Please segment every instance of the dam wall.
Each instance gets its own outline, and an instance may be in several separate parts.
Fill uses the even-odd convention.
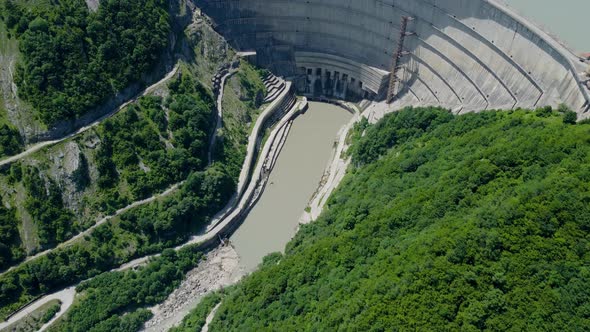
[[[386,96],[394,57],[399,53],[397,76],[400,82],[394,103],[386,107],[393,109],[408,105],[439,105],[462,112],[494,109],[535,108],[540,106],[566,104],[579,114],[579,118],[589,118],[589,92],[580,74],[585,68],[578,58],[543,31],[494,0],[204,0],[195,0],[205,13],[212,18],[215,28],[240,50],[256,51],[256,63],[292,80],[301,94],[354,100],[366,99],[383,100]],[[402,33],[400,28],[403,17],[410,17],[401,50],[397,46]]]

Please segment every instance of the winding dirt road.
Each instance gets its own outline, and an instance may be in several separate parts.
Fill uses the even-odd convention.
[[[163,192],[152,196],[143,200],[135,202],[123,208],[118,210],[112,215],[103,218],[97,222],[92,226],[84,231],[79,233],[73,237],[55,247],[28,257],[21,263],[6,270],[0,273],[0,276],[15,269],[25,263],[37,258],[44,256],[57,249],[64,248],[71,245],[76,241],[87,235],[90,235],[93,230],[107,222],[113,218],[118,216],[136,207],[147,204],[154,201],[159,198],[168,196],[180,187],[184,182],[184,181],[174,185]]]
[[[35,144],[30,146],[26,150],[19,154],[2,160],[0,162],[0,167],[11,164],[24,158],[46,147],[51,146],[64,141],[68,139],[79,135],[96,126],[106,119],[112,116],[122,110],[130,104],[135,102],[138,98],[146,95],[150,93],[160,85],[173,77],[179,71],[179,66],[178,62],[175,66],[164,78],[148,87],[142,92],[105,115],[97,119],[90,124],[81,128],[76,131],[65,136],[59,139],[41,142]]]
[[[130,104],[136,101],[139,97],[148,95],[156,89],[156,88],[170,79],[178,72],[180,65],[177,63],[173,69],[163,78],[147,88],[136,97],[126,102],[108,114],[98,119],[90,125],[81,128],[75,132],[57,140],[41,142],[32,146],[28,149],[20,154],[0,161],[0,167],[15,162],[28,156],[40,150],[45,147],[53,145],[79,135],[96,126],[106,119],[112,116],[120,111]],[[4,271],[0,272],[0,276],[33,259],[46,255],[56,249],[66,247],[85,236],[90,234],[93,230],[102,225],[111,219],[133,208],[152,202],[158,198],[167,196],[176,190],[184,182],[181,182],[174,185],[165,191],[140,201],[135,202],[115,212],[115,214],[108,216],[98,221],[91,227],[55,247],[36,254],[32,256],[27,257],[23,262]]]
[[[60,316],[70,307],[73,302],[75,293],[75,287],[70,287],[61,291],[45,296],[31,304],[14,315],[8,320],[0,323],[0,330],[1,330],[16,322],[25,317],[46,303],[56,299],[61,301],[61,305],[60,310],[54,317],[51,321],[44,325],[40,330],[41,332],[52,323]]]

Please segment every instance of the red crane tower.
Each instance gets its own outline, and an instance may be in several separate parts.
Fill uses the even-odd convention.
[[[393,102],[398,92],[399,85],[401,81],[398,75],[398,70],[400,67],[400,61],[404,54],[403,48],[406,35],[407,36],[412,34],[407,32],[407,26],[409,21],[414,18],[407,16],[402,16],[401,21],[400,31],[397,45],[396,50],[393,54],[393,58],[391,70],[390,79],[387,97],[387,103]]]

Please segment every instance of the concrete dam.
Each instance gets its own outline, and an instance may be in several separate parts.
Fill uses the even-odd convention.
[[[583,74],[588,65],[549,35],[495,0],[196,0],[197,5],[211,18],[216,29],[241,51],[255,51],[254,62],[294,82],[299,93],[310,96],[322,96],[357,101],[363,99],[373,100],[385,112],[408,105],[422,106],[439,105],[460,112],[495,109],[535,108],[540,106],[565,104],[578,113],[579,120],[590,117],[588,77]]]

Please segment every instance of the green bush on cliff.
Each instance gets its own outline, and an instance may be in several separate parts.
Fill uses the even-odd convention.
[[[190,173],[202,169],[206,166],[208,148],[208,139],[214,127],[212,115],[215,109],[213,96],[186,72],[170,82],[170,96],[165,100],[159,97],[148,96],[140,98],[138,103],[131,105],[100,125],[98,129],[101,144],[95,156],[99,177],[97,183],[103,194],[102,199],[97,202],[101,210],[111,213],[131,202],[146,198],[187,178]],[[120,197],[120,187],[128,187],[132,197]]]
[[[25,206],[32,218],[38,230],[38,235],[40,243],[43,247],[53,246],[66,240],[72,236],[73,224],[73,214],[64,207],[61,190],[57,184],[50,179],[43,179],[40,175],[39,170],[33,167],[26,167],[24,173],[24,178],[23,183],[29,195],[25,201]]]
[[[263,70],[258,70],[250,65],[245,61],[243,61],[240,67],[241,69],[237,74],[240,81],[240,84],[245,95],[248,106],[254,109],[260,107],[264,99],[264,97],[267,93],[266,87],[260,79],[262,77],[267,73]]]
[[[0,125],[0,158],[5,156],[9,156],[14,155],[18,153],[22,150],[23,146],[22,140],[19,132],[15,129],[6,124],[2,124],[4,125]]]
[[[24,251],[21,245],[18,227],[14,208],[6,208],[1,198],[0,199],[0,270],[2,270],[14,263],[20,260],[24,257]]]

